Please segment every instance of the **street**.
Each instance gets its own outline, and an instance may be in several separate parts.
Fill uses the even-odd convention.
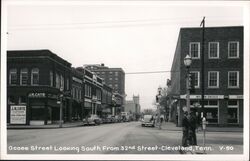
[[[179,130],[168,130],[164,129],[160,130],[158,128],[146,127],[141,127],[140,122],[125,122],[127,123],[105,124],[98,126],[85,126],[68,128],[48,129],[36,129],[8,130],[7,133],[8,153],[11,154],[179,154],[178,146],[181,145],[182,132]],[[238,154],[242,153],[243,146],[243,136],[241,132],[234,132],[229,134],[228,132],[208,132],[206,141],[208,144],[219,145],[209,153],[216,154],[227,153],[234,154]],[[197,135],[198,145],[202,146],[202,134],[200,131]]]

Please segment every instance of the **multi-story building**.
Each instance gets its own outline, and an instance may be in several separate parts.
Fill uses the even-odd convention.
[[[8,51],[7,54],[7,123],[12,124],[48,124],[59,121],[60,106],[58,103],[58,98],[63,92],[63,121],[71,121],[71,98],[70,94],[71,86],[71,64],[50,51],[48,50],[24,50],[22,51]]]
[[[124,111],[129,113],[132,114],[133,118],[135,119],[139,119],[141,113],[140,104],[139,99],[140,101],[139,96],[140,95],[136,96],[133,95],[133,100],[126,100],[125,108]]]
[[[221,126],[232,125],[243,126],[243,44],[243,27],[238,26],[236,27],[209,27],[205,28],[204,57],[204,110],[206,118],[209,124],[219,125]],[[178,120],[178,124],[180,127],[183,114],[183,107],[186,106],[186,76],[187,72],[183,60],[188,53],[192,59],[192,63],[189,71],[195,75],[195,92],[190,94],[191,104],[191,109],[193,109],[195,105],[201,104],[201,54],[202,28],[182,28],[180,31],[174,58],[171,71],[171,84],[170,89],[172,90],[168,92],[169,96],[172,97],[170,104],[172,117],[176,117],[172,115],[176,113]],[[200,106],[198,106],[198,112],[202,112]]]
[[[117,106],[116,112],[117,111],[124,111],[125,97],[125,73],[122,68],[110,68],[104,65],[105,64],[98,65],[100,64],[97,64],[93,65],[85,65],[85,67],[95,73],[103,79],[105,84],[106,84],[112,88],[113,88],[113,91],[117,97],[117,99],[121,99],[121,106]]]
[[[102,114],[103,116],[112,115],[113,102],[112,101],[112,88],[105,84],[103,84],[102,95]]]
[[[82,120],[84,116],[84,112],[83,114],[84,109],[84,105],[83,101],[84,97],[83,92],[84,86],[84,82],[83,77],[84,79],[84,73],[79,71],[74,68],[72,68],[72,87],[71,91],[72,101],[72,112],[71,110],[72,116],[72,120]]]
[[[98,76],[97,75],[86,68],[79,67],[75,69],[78,70],[76,71],[83,73],[83,90],[84,95],[83,104],[84,108],[83,113],[83,117],[90,116],[88,115],[95,114],[101,116],[102,116],[103,107],[102,104],[102,100],[103,84],[103,80]],[[113,97],[109,95],[109,99],[111,99]]]

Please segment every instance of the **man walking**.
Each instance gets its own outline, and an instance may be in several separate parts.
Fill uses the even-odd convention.
[[[190,124],[188,118],[188,113],[186,110],[184,113],[184,116],[182,120],[183,132],[182,141],[182,145],[183,147],[187,147],[188,145],[188,137],[189,129],[190,125],[188,124]]]
[[[192,111],[190,115],[189,121],[190,123],[190,129],[189,129],[190,131],[189,135],[190,135],[189,137],[190,145],[197,145],[196,133],[196,129],[197,119],[194,111]]]

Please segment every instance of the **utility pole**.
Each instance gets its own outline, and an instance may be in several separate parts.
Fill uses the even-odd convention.
[[[202,24],[202,43],[201,58],[201,106],[202,112],[201,117],[207,117],[205,116],[204,103],[204,79],[205,75],[204,68],[204,45],[205,39],[204,41],[205,37],[205,17],[203,17],[203,19],[200,25],[201,26]]]

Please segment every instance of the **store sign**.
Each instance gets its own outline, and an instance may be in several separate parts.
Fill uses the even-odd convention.
[[[243,95],[229,95],[229,99],[243,99]]]
[[[35,93],[29,93],[28,97],[35,98],[44,98],[45,97],[45,93],[37,93],[33,92]]]
[[[204,99],[224,99],[224,95],[204,95]],[[190,95],[190,99],[201,99],[201,95]],[[182,99],[186,99],[186,95],[181,95],[180,98]]]
[[[9,107],[11,108],[10,111],[10,123],[13,124],[26,124],[26,106],[24,106],[14,105]]]

